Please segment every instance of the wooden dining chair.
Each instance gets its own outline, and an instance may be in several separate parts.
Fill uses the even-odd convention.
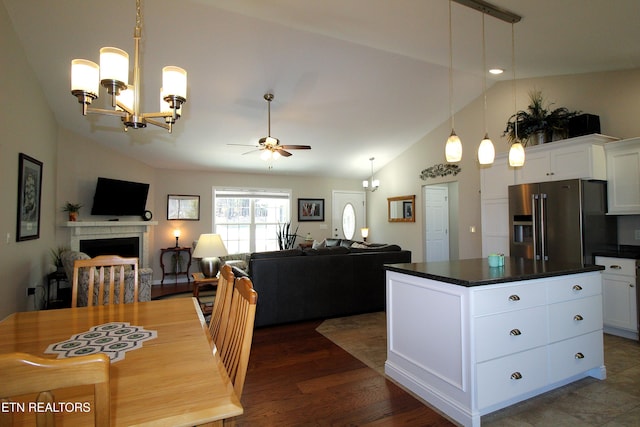
[[[109,426],[110,418],[110,381],[109,377],[110,363],[109,357],[103,353],[60,359],[48,359],[24,353],[9,353],[0,355],[0,400],[10,402],[11,397],[39,393],[34,401],[40,404],[49,405],[55,402],[52,390],[70,387],[94,385],[94,403],[91,408],[94,418],[95,427]],[[55,426],[54,411],[47,411],[35,413],[36,426],[43,427]],[[0,416],[0,425],[12,425],[14,416],[11,412],[1,411]]]
[[[129,258],[125,258],[114,255],[102,255],[90,259],[78,260],[74,260],[74,265],[72,283],[72,296],[71,307],[77,307],[78,301],[79,282],[82,273],[81,269],[86,268],[88,272],[87,306],[94,306],[94,287],[97,283],[98,289],[97,305],[116,304],[115,296],[116,276],[118,279],[118,303],[123,304],[125,300],[126,287],[125,278],[125,267],[130,266],[134,272],[133,277],[133,301],[138,301],[138,289],[139,285],[138,266],[138,258],[133,257]],[[108,286],[108,294],[105,301],[105,286]]]
[[[236,395],[240,400],[246,377],[251,347],[258,294],[253,288],[251,280],[247,277],[242,277],[235,280],[233,295],[229,316],[229,320],[224,337],[224,343],[219,347],[220,357],[233,384]]]
[[[229,315],[231,308],[231,301],[234,290],[235,276],[230,266],[226,264],[221,267],[211,317],[209,324],[209,330],[212,340],[216,347],[220,348],[224,341],[224,337],[229,319]]]

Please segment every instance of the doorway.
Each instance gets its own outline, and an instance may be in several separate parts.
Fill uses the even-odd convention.
[[[361,191],[338,191],[334,190],[332,194],[332,238],[346,239],[351,240],[361,240],[360,229],[366,226],[365,193]]]

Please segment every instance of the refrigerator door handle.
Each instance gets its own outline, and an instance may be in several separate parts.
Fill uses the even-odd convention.
[[[533,253],[534,259],[539,260],[540,256],[538,252],[538,239],[537,226],[538,222],[537,217],[538,209],[537,211],[538,199],[538,194],[531,194],[531,202],[532,224],[532,231],[533,249]]]
[[[547,261],[548,257],[546,243],[546,214],[547,204],[546,202],[547,198],[547,194],[543,193],[540,196],[540,243],[541,249],[540,254],[542,260]]]

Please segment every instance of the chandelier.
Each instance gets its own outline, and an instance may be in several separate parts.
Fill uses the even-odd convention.
[[[362,183],[364,189],[372,192],[376,191],[379,187],[380,182],[376,179],[374,179],[373,170],[373,164],[374,156],[369,159],[371,163],[371,176],[370,180],[364,180]]]
[[[131,127],[135,129],[144,128],[149,124],[165,128],[171,133],[173,124],[180,118],[182,104],[186,102],[187,82],[187,74],[184,69],[174,66],[164,66],[163,71],[163,85],[160,91],[160,111],[152,113],[142,113],[140,109],[141,87],[139,57],[139,47],[142,31],[141,0],[136,0],[136,22],[134,30],[134,51],[133,84],[129,85],[128,81],[129,71],[129,55],[123,50],[113,47],[103,47],[100,51],[100,66],[91,61],[83,59],[73,59],[71,67],[71,92],[82,106],[82,115],[89,113],[119,116],[123,122],[125,132]],[[99,85],[105,88],[111,97],[111,109],[102,109],[89,107],[93,100],[98,99]]]

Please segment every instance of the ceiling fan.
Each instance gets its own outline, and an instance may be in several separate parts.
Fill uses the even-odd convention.
[[[271,136],[270,129],[270,106],[271,102],[274,98],[274,95],[270,93],[265,93],[264,98],[268,104],[268,136],[260,138],[256,147],[258,151],[262,151],[261,157],[265,160],[272,159],[270,158],[276,159],[281,156],[288,157],[293,154],[286,150],[305,149],[311,149],[310,145],[281,145],[279,139]],[[257,150],[252,150],[242,154],[248,154]],[[244,145],[242,144],[229,144],[232,145]]]

